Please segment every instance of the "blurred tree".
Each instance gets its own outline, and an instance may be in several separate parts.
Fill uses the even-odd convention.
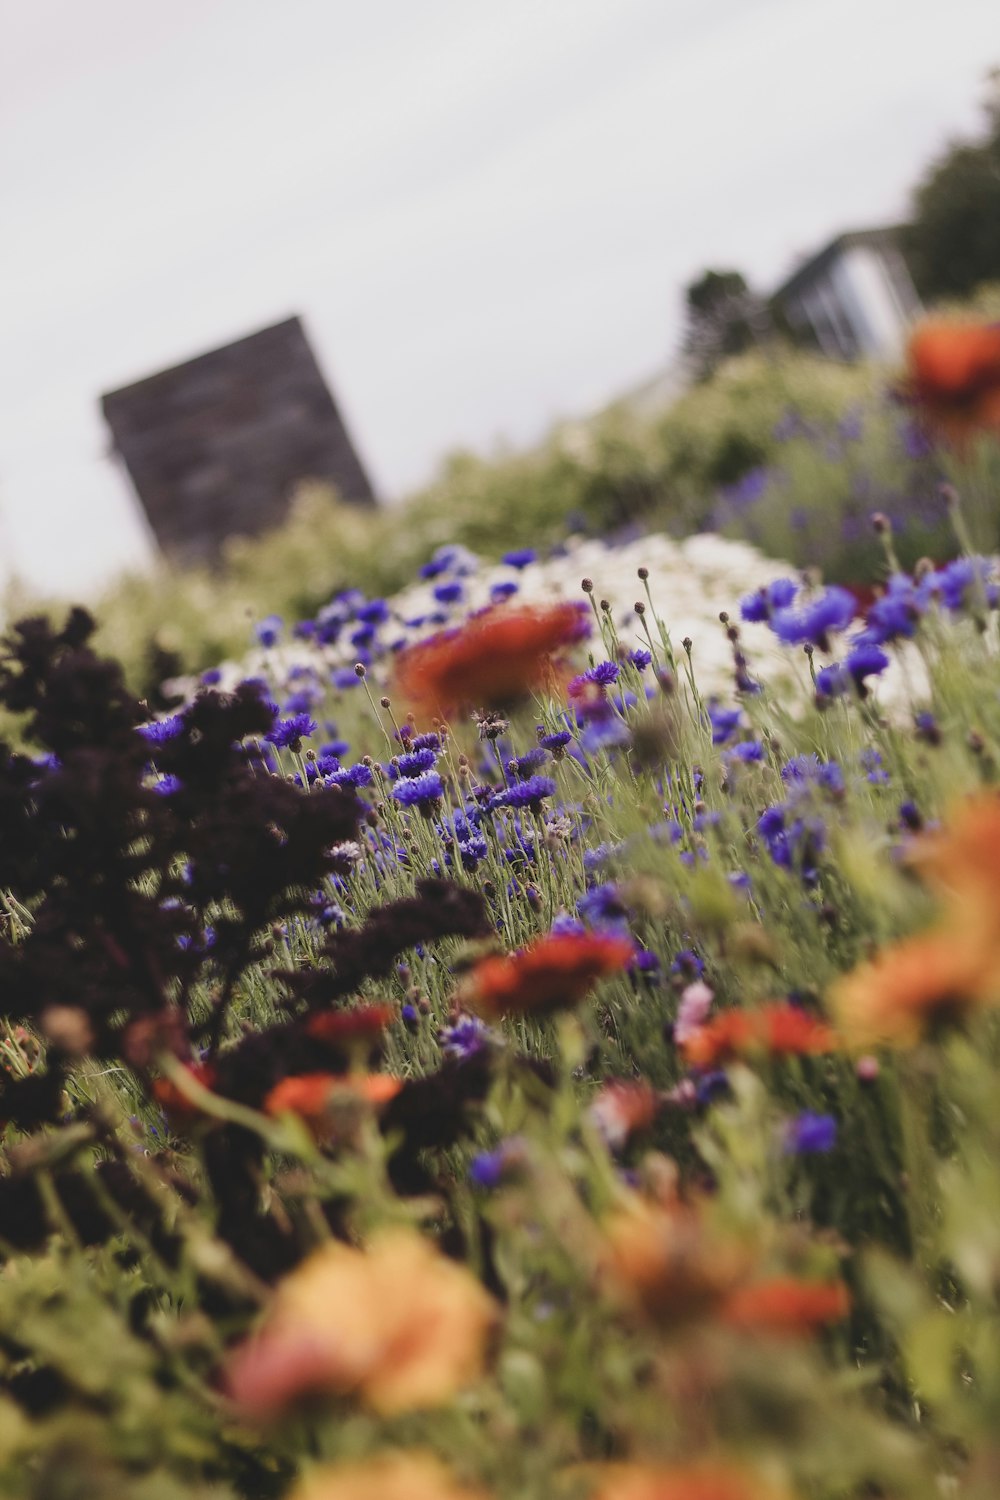
[[[768,329],[768,316],[764,302],[749,287],[743,275],[735,270],[720,271],[708,270],[685,288],[686,324],[682,347],[696,380],[708,379],[722,359],[745,352],[759,342]]]
[[[929,169],[913,194],[912,223],[904,238],[904,246],[918,292],[927,301],[970,294],[980,283],[1000,279],[1000,69],[990,74],[990,89],[985,108],[985,129],[981,139],[954,143]]]

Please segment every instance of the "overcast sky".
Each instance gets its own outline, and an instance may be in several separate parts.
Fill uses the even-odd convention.
[[[765,291],[834,232],[897,219],[921,167],[952,137],[975,130],[986,71],[1000,62],[1000,10],[986,0],[545,0],[0,0],[0,521],[6,562],[37,583],[72,590],[147,554],[146,535],[124,481],[107,458],[99,394],[299,311],[378,489],[393,499],[428,478],[449,448],[532,441],[557,417],[587,413],[665,366],[678,342],[682,284],[706,265],[739,266]]]

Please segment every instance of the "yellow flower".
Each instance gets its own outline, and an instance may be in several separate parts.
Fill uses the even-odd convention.
[[[317,1470],[299,1484],[289,1496],[289,1500],[489,1500],[484,1491],[462,1485],[432,1456],[421,1453],[397,1453],[362,1462],[331,1465]]]
[[[357,1396],[368,1407],[384,1415],[441,1404],[478,1377],[483,1367],[486,1341],[499,1313],[495,1302],[466,1268],[448,1259],[418,1233],[400,1229],[381,1233],[365,1251],[331,1240],[280,1283],[270,1317],[261,1333],[238,1348],[229,1368],[229,1390],[248,1415],[267,1417],[301,1395],[319,1392]]]

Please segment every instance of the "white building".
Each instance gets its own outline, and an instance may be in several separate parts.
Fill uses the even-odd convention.
[[[776,291],[772,301],[780,308],[794,333],[812,338],[823,353],[832,358],[851,360],[865,358],[896,360],[902,351],[910,324],[920,313],[921,305],[899,246],[900,231],[890,228],[844,233],[799,267]]]

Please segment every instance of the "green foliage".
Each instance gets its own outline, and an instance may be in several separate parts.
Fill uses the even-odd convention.
[[[969,297],[982,283],[1000,279],[1000,75],[994,73],[983,135],[977,140],[954,143],[940,160],[933,164],[915,191],[911,224],[906,233],[905,248],[919,293],[926,301]]]

